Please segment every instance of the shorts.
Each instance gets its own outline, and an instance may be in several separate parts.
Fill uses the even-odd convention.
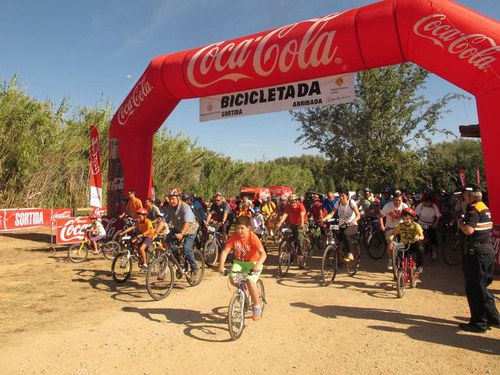
[[[386,228],[385,232],[384,233],[387,244],[388,243],[390,242],[389,239],[390,236],[394,234],[395,228]]]
[[[91,241],[95,241],[96,242],[105,238],[106,236],[106,234],[100,234],[92,235],[94,234],[89,234],[89,238]]]
[[[262,269],[258,272],[257,273],[252,271],[253,267],[255,266],[256,262],[247,262],[234,260],[232,265],[231,270],[229,277],[231,277],[234,273],[241,272],[253,272],[247,276],[247,279],[254,282],[255,283],[257,282],[262,271]]]

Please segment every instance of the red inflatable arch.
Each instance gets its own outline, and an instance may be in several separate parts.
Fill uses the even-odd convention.
[[[150,194],[152,186],[152,144],[154,134],[182,99],[208,96],[269,86],[408,62],[413,62],[470,93],[476,97],[491,210],[496,221],[500,225],[500,168],[495,166],[495,159],[500,153],[497,149],[500,132],[498,108],[500,101],[500,26],[498,22],[449,0],[386,0],[359,8],[345,11],[232,40],[216,43],[200,48],[157,57],[153,59],[114,116],[110,128],[110,165],[108,183],[108,212],[116,216],[124,190],[133,188],[142,200]]]

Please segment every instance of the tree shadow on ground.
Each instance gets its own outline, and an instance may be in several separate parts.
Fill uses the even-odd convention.
[[[226,342],[230,341],[227,325],[227,307],[217,307],[212,309],[211,313],[203,313],[197,310],[170,308],[140,308],[127,306],[121,309],[125,312],[136,313],[153,322],[162,323],[172,323],[185,326],[184,333],[188,336],[200,341],[211,342]]]
[[[367,327],[376,330],[381,330],[389,332],[403,333],[416,340],[464,349],[485,354],[500,355],[500,341],[489,337],[485,334],[470,334],[458,330],[457,322],[444,319],[403,313],[396,310],[331,305],[329,306],[317,306],[301,302],[290,303],[295,307],[310,309],[309,311],[320,316],[332,319],[343,317],[371,321],[376,320],[390,324],[386,325],[372,325]],[[395,324],[409,325],[409,327],[405,328],[395,326]]]

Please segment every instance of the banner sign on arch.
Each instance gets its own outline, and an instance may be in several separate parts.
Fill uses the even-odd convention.
[[[350,73],[321,78],[308,81],[302,81],[281,85],[240,92],[200,98],[200,121],[207,121],[288,110],[294,110],[325,105],[348,103],[354,101],[354,74]]]

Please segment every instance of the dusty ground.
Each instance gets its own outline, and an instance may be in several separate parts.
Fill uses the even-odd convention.
[[[179,374],[217,373],[326,374],[379,374],[408,373],[500,374],[500,329],[493,329],[484,334],[463,333],[456,329],[457,323],[467,319],[468,311],[459,267],[449,267],[440,262],[428,264],[417,289],[409,289],[403,299],[396,298],[395,284],[384,270],[385,262],[362,258],[362,271],[352,278],[340,273],[335,284],[328,287],[319,286],[319,259],[316,255],[309,269],[300,272],[295,266],[288,278],[278,279],[275,255],[272,251],[263,279],[269,303],[260,322],[249,321],[241,339],[235,342],[230,341],[226,321],[227,306],[231,294],[226,280],[210,269],[201,285],[191,288],[181,279],[168,298],[158,302],[152,301],[145,287],[144,274],[136,271],[132,280],[124,285],[115,285],[110,276],[110,262],[99,256],[91,256],[82,264],[68,264],[64,248],[52,253],[47,248],[48,230],[35,234],[19,233],[0,235],[0,374],[164,374],[175,370]],[[495,281],[490,289],[500,296],[500,281]]]

